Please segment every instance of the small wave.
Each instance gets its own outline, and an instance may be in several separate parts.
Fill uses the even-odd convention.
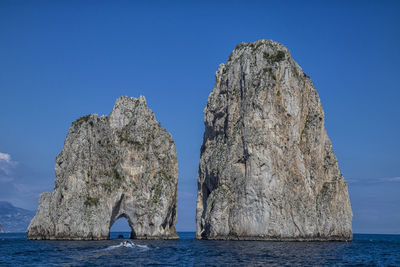
[[[143,251],[149,250],[150,248],[146,245],[139,245],[137,244],[134,246],[139,247],[137,248]]]
[[[114,245],[107,247],[101,250],[111,250],[115,249],[119,247],[122,247],[124,245],[121,243],[117,245]]]
[[[141,245],[137,244],[131,245],[132,244],[124,245],[123,243],[119,243],[121,244],[109,246],[103,249],[97,250],[98,251],[107,251],[122,247],[127,248],[133,249],[137,249],[139,251],[146,251],[150,249],[147,245]]]
[[[147,245],[131,244],[122,245],[125,246],[123,247],[135,249],[139,251],[145,251],[150,249]]]

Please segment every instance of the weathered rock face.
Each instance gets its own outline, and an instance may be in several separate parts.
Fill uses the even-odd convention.
[[[111,225],[119,218],[125,216],[132,230],[130,238],[153,239],[178,238],[175,228],[176,220],[177,188],[178,171],[176,149],[171,135],[157,122],[153,113],[147,106],[144,96],[139,98],[119,97],[110,115],[99,117],[95,114],[83,117],[75,121],[69,130],[62,152],[57,156],[55,170],[57,174],[53,193],[43,193],[40,197],[39,206],[36,215],[30,224],[27,233],[28,239],[108,239]]]
[[[274,240],[352,240],[351,224],[352,212],[346,183],[338,168],[338,164],[324,126],[324,113],[317,93],[312,82],[292,58],[289,51],[282,44],[263,40],[258,42],[238,45],[231,55],[226,64],[221,64],[216,74],[215,87],[209,96],[207,105],[204,111],[205,131],[199,168],[197,211],[197,228],[196,237],[204,239],[251,239]]]

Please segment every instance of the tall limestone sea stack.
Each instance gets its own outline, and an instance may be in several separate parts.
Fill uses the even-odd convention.
[[[216,83],[209,97],[204,113],[205,129],[198,175],[197,224],[196,238],[205,239],[280,240],[294,241],[321,240],[352,240],[352,213],[346,181],[338,169],[338,164],[324,126],[324,114],[318,94],[311,80],[292,58],[289,51],[281,44],[271,41],[262,40],[257,42],[240,44],[231,54],[226,64],[221,64],[216,74]]]
[[[118,97],[110,116],[97,117],[97,114],[88,115],[75,121],[69,130],[62,152],[57,156],[55,170],[57,174],[53,193],[43,193],[40,197],[39,205],[36,215],[29,225],[27,233],[28,239],[96,240],[109,238],[110,227],[119,217],[126,217],[131,228],[131,238],[152,239],[169,239],[178,238],[175,228],[176,221],[177,189],[178,170],[176,149],[171,135],[157,122],[153,113],[147,106],[145,98]]]

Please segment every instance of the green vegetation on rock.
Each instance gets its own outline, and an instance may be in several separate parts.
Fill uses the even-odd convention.
[[[79,118],[75,121],[74,120],[73,125],[77,125],[76,126],[88,121],[90,119],[91,115],[86,115],[84,116],[83,116]]]
[[[272,63],[278,62],[282,61],[285,57],[285,52],[280,50],[273,54],[269,54],[266,52],[263,53],[263,56],[264,58]]]
[[[92,197],[88,195],[86,197],[85,205],[89,206],[93,206],[98,204],[99,202],[99,198],[97,197]]]
[[[269,73],[270,76],[275,80],[276,80],[276,77],[274,73],[273,72],[272,68],[271,67],[267,67],[263,69],[264,73]]]

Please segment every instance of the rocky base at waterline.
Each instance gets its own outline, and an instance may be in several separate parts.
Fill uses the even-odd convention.
[[[352,213],[346,181],[340,172],[332,147],[324,126],[324,114],[318,94],[311,80],[292,58],[289,51],[281,44],[271,41],[262,40],[257,42],[240,44],[231,54],[226,64],[221,64],[216,74],[216,83],[209,97],[204,113],[205,130],[199,167],[197,210],[196,221],[197,225],[196,238],[201,239],[307,241],[352,240]]]
[[[347,238],[342,237],[344,236],[327,236],[323,237],[313,236],[307,236],[285,237],[269,235],[254,235],[244,236],[246,235],[240,236],[231,235],[227,234],[229,235],[218,236],[206,237],[208,236],[201,237],[197,237],[197,239],[210,240],[230,240],[253,241],[266,241],[289,242],[309,242],[314,241],[318,242],[335,241],[351,241],[353,237]]]
[[[125,217],[131,228],[131,238],[144,239],[173,239],[178,238],[175,228],[176,218],[178,165],[174,142],[170,134],[157,122],[153,113],[147,106],[145,98],[118,97],[110,116],[99,116],[95,114],[85,116],[73,122],[68,132],[62,152],[57,156],[55,165],[56,177],[54,191],[50,193],[46,192],[41,195],[37,212],[30,224],[27,233],[28,239],[80,240],[92,240],[109,239],[109,229],[118,218]]]

